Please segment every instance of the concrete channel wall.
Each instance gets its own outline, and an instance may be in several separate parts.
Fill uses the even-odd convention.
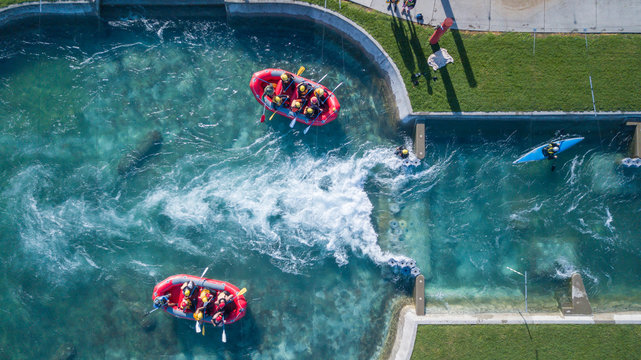
[[[14,21],[31,17],[43,15],[97,15],[96,7],[94,1],[71,1],[69,2],[31,2],[12,5],[5,8],[0,8],[0,28]]]
[[[283,0],[226,0],[225,4],[229,18],[266,16],[281,17],[292,17],[305,19],[323,24],[346,36],[366,54],[370,60],[376,64],[388,80],[398,111],[399,118],[403,119],[413,112],[405,85],[398,69],[393,61],[373,37],[358,25],[344,16],[322,7],[307,3]]]

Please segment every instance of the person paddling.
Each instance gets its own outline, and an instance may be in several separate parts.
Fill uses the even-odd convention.
[[[552,160],[557,158],[556,152],[557,153],[558,152],[560,148],[560,144],[555,142],[554,142],[545,146],[542,150],[543,155],[549,160]]]

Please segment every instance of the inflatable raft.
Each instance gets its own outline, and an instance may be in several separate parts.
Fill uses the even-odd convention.
[[[154,288],[152,298],[155,303],[158,298],[168,296],[168,303],[180,304],[184,297],[180,287],[191,279],[198,288],[190,298],[197,299],[201,289],[208,289],[215,296],[221,291],[226,291],[235,296],[234,299],[224,307],[224,324],[232,324],[242,318],[245,314],[247,303],[244,295],[236,296],[240,290],[235,286],[229,283],[223,281],[201,278],[192,275],[179,274],[170,277],[157,284]],[[193,314],[193,309],[185,311],[176,306],[162,306],[163,310],[176,317],[195,321]],[[213,314],[205,313],[204,322],[211,322]]]
[[[306,125],[321,126],[326,124],[336,119],[340,109],[340,105],[334,94],[324,86],[315,82],[284,70],[278,69],[266,69],[253,74],[249,84],[250,88],[256,99],[260,103],[269,110],[277,113],[290,119],[293,119]],[[316,113],[311,116],[305,114],[306,107],[311,104],[311,98],[314,97],[314,90],[318,88],[323,89],[324,95],[319,100],[320,113]],[[286,72],[292,79],[289,85],[284,86],[280,76]],[[274,103],[274,96],[283,96],[287,99],[279,106]],[[265,87],[271,84],[274,90],[273,95],[265,94]],[[292,106],[295,101],[300,101],[302,106],[299,110]],[[298,90],[301,85],[305,86],[307,92],[301,95]]]

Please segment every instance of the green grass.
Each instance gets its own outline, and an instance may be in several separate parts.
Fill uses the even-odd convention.
[[[419,325],[411,360],[432,359],[618,359],[641,359],[641,325],[619,325],[609,324],[587,325],[530,325],[529,327],[533,339],[530,339],[525,325]]]
[[[32,1],[35,1],[33,0],[0,0],[0,8],[15,4]]]
[[[328,0],[328,7],[355,21],[375,38],[396,63],[405,82],[414,111],[593,111],[588,75],[592,75],[597,111],[641,111],[641,34],[588,35],[589,53],[585,47],[584,35],[538,35],[536,41],[536,51],[533,56],[533,35],[521,33],[484,33],[449,31],[441,38],[440,45],[454,57],[454,63],[437,72],[428,67],[427,58],[433,51],[428,40],[434,30],[430,27],[418,25],[344,1],[339,11],[337,0]],[[411,75],[418,72],[430,75],[420,77],[418,87],[412,84]],[[323,7],[325,0],[305,0]],[[437,81],[428,81],[436,75]]]

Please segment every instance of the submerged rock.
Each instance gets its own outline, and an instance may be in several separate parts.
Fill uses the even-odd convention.
[[[75,358],[77,354],[74,344],[70,343],[65,343],[60,346],[52,358],[54,360],[70,360]]]
[[[159,152],[162,145],[163,138],[159,131],[154,130],[149,132],[133,151],[130,152],[121,159],[118,165],[118,174],[122,176],[127,174],[134,169],[140,167],[147,158]]]

